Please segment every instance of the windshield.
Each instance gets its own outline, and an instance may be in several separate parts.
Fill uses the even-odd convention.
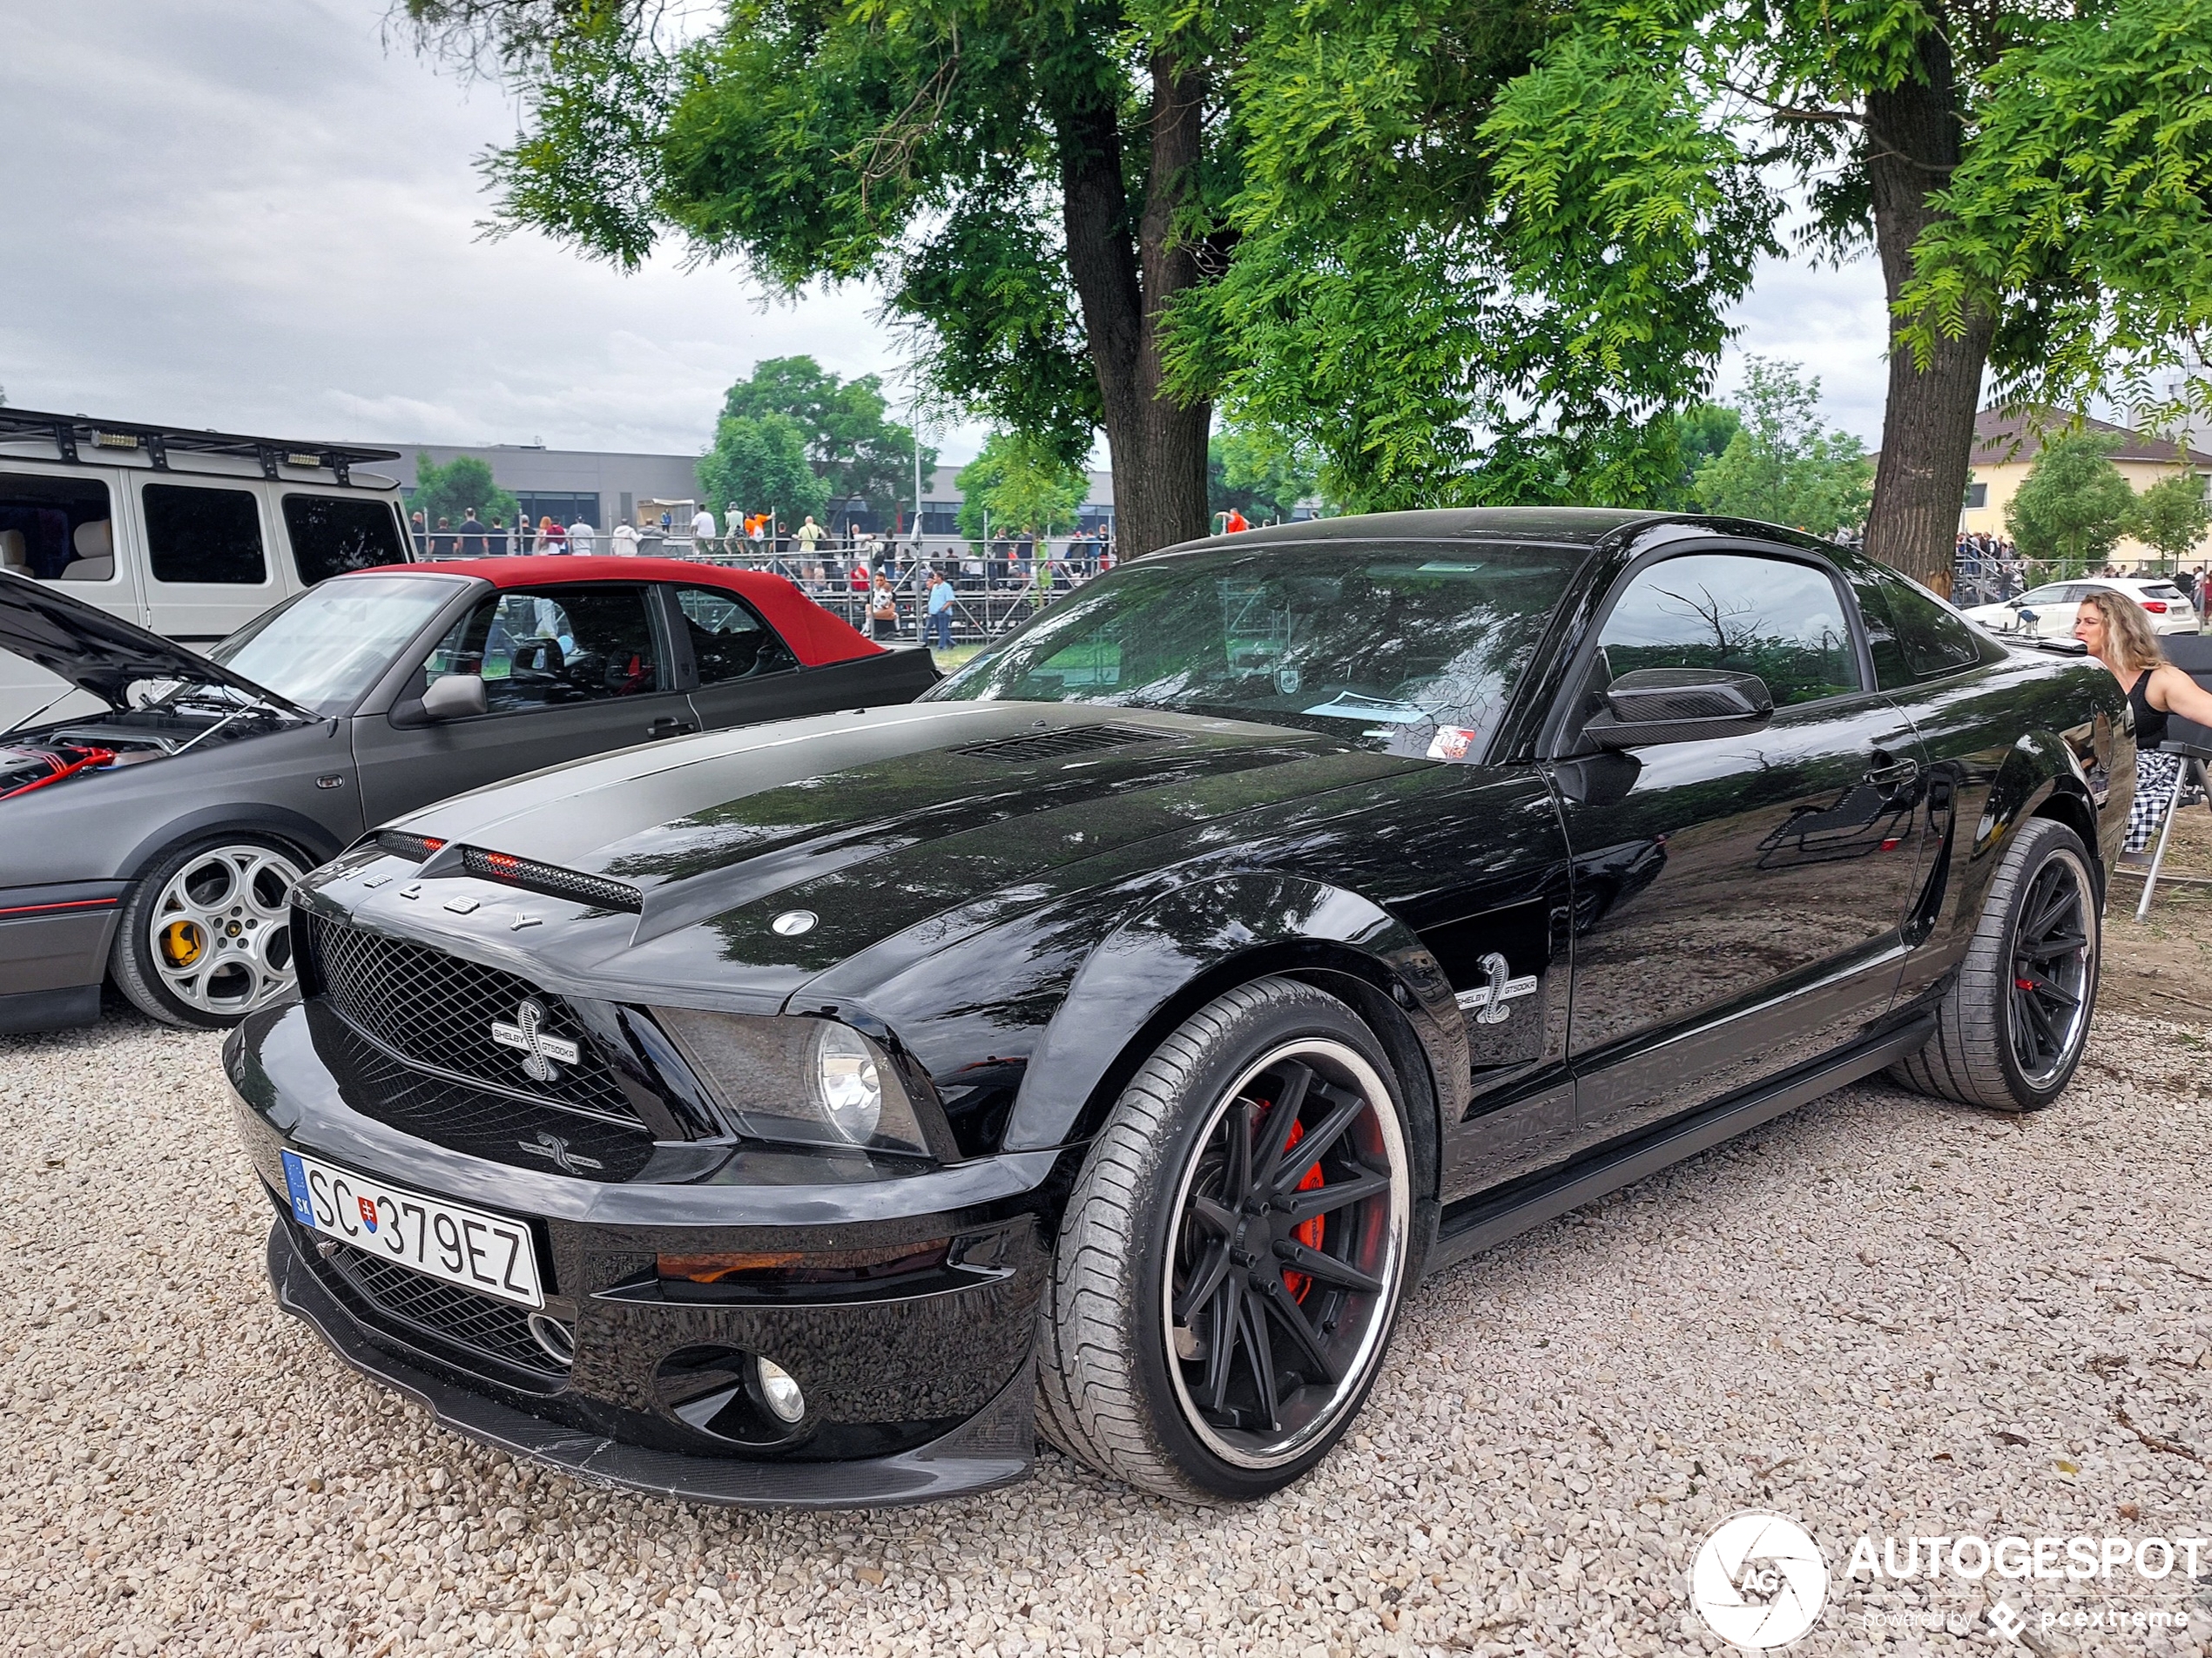
[[[454,582],[435,576],[342,577],[317,586],[257,618],[210,650],[206,655],[245,677],[317,714],[340,714],[350,708],[455,593]]]
[[[1062,701],[1209,714],[1318,730],[1382,751],[1452,759],[1478,755],[1494,729],[1544,622],[1585,553],[1581,549],[1505,544],[1365,543],[1318,547],[1279,544],[1136,561],[1089,584],[933,690],[925,699]]]

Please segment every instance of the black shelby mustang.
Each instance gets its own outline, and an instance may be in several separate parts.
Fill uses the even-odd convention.
[[[243,1134],[277,1210],[268,1257],[279,1297],[358,1368],[424,1400],[458,1431],[597,1479],[712,1501],[839,1506],[936,1498],[1017,1478],[1041,1430],[1077,1457],[1148,1489],[1184,1498],[1258,1496],[1312,1467],[1356,1416],[1417,1277],[1875,1071],[1926,1093],[2008,1111],[2049,1102],[2074,1074],[2095,994],[2104,872],[2125,819],[2135,757],[2110,676],[1980,635],[1925,591],[1835,547],[1750,524],[1595,510],[1402,514],[1292,525],[1145,558],[1078,591],[914,704],[690,737],[487,788],[400,820],[300,884],[295,907],[304,1001],[253,1014],[226,1049]]]

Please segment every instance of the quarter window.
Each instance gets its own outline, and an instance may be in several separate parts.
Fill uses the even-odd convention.
[[[260,585],[267,581],[259,502],[252,491],[149,483],[143,490],[150,569],[155,581],[176,584]]]
[[[288,494],[283,498],[282,509],[298,574],[304,583],[313,585],[341,573],[406,562],[390,503],[384,500],[345,498],[307,494]]]
[[[1877,567],[1870,572],[1883,591],[1901,653],[1914,678],[1925,679],[1957,672],[1981,663],[1981,650],[1968,624],[1912,582]]]
[[[0,473],[0,570],[45,582],[107,582],[115,576],[111,499],[107,485],[96,478]]]
[[[667,688],[642,588],[609,585],[578,585],[509,590],[487,601],[447,634],[423,664],[424,685],[448,673],[479,673],[485,681],[488,710],[495,712],[550,707],[650,693]]]
[[[1665,561],[1637,575],[1617,602],[1600,636],[1604,681],[1635,670],[1656,667],[1703,667],[1756,674],[1764,681],[1777,706],[1810,702],[1862,689],[1852,640],[1840,596],[1828,576],[1813,566],[1780,560],[1725,555],[1693,555]]]
[[[795,659],[781,640],[746,604],[725,591],[693,587],[677,588],[675,596],[690,641],[700,685],[717,684],[796,666]]]

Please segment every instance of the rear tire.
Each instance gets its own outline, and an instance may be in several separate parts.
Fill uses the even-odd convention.
[[[1922,1095],[2010,1112],[2039,1109],[2057,1097],[2070,1082],[2085,1047],[2097,987],[2101,956],[2100,886],[2087,850],[2073,829],[2051,819],[2030,819],[2015,829],[1998,868],[1967,954],[1938,1008],[1937,1029],[1922,1051],[1889,1068],[1890,1078]]]
[[[1201,1009],[1163,1041],[1129,1083],[1091,1149],[1068,1205],[1040,1318],[1038,1417],[1046,1439],[1095,1468],[1145,1490],[1186,1501],[1257,1499],[1290,1484],[1320,1460],[1355,1418],[1380,1367],[1415,1253],[1413,1163],[1402,1090],[1381,1044],[1347,1004],[1302,981],[1268,977],[1233,989]]]
[[[289,935],[289,895],[310,861],[281,842],[248,834],[235,833],[189,841],[161,855],[135,884],[125,904],[111,957],[111,974],[120,991],[141,1010],[163,1022],[188,1028],[225,1028],[291,992],[297,981]]]

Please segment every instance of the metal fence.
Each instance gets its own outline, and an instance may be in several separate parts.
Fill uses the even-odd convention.
[[[638,554],[775,573],[793,582],[819,603],[866,635],[914,642],[927,637],[926,571],[945,573],[954,590],[950,633],[955,644],[981,644],[1019,626],[1050,602],[1095,577],[1111,557],[1110,543],[1052,537],[1022,555],[1026,543],[1008,540],[983,543],[946,536],[907,537],[894,543],[823,539],[811,550],[788,534],[774,543],[737,536],[709,540],[652,531],[641,534]],[[887,632],[879,631],[872,617],[873,575],[880,568],[890,576],[898,618]],[[590,550],[603,555],[612,549],[609,536],[596,535]],[[457,556],[425,546],[417,549],[417,557]],[[535,549],[519,536],[508,550],[519,554]]]

